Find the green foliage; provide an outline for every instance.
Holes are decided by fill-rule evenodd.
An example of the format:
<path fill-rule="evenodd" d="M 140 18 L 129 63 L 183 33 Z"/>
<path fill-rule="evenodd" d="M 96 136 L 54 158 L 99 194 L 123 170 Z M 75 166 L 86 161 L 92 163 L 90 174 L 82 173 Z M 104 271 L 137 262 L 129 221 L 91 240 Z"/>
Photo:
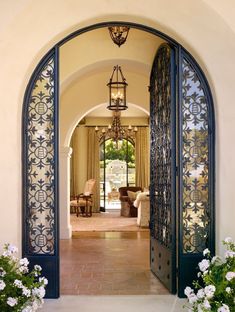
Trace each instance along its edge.
<path fill-rule="evenodd" d="M 134 145 L 127 140 L 124 139 L 124 140 L 118 142 L 118 149 L 116 144 L 117 143 L 112 140 L 107 140 L 105 143 L 105 152 L 106 160 L 114 160 L 118 159 L 122 161 L 126 161 L 127 162 L 129 167 L 133 167 L 133 166 L 135 163 L 135 152 Z M 128 146 L 128 150 L 127 148 Z"/>
<path fill-rule="evenodd" d="M 231 238 L 227 237 L 222 243 L 226 246 L 226 250 L 223 261 L 219 256 L 211 257 L 210 252 L 207 248 L 203 253 L 206 258 L 199 263 L 200 272 L 198 274 L 199 280 L 193 282 L 194 289 L 186 286 L 185 293 L 188 298 L 188 301 L 190 305 L 188 311 L 195 312 L 205 312 L 209 311 L 220 312 L 235 312 L 235 245 Z"/>
<path fill-rule="evenodd" d="M 41 274 L 41 266 L 35 265 L 33 270 L 30 273 L 28 267 L 29 262 L 28 262 L 27 258 L 20 259 L 16 258 L 13 254 L 17 252 L 17 248 L 8 244 L 4 245 L 4 251 L 0 258 L 0 311 L 3 312 L 11 311 L 16 312 L 32 312 L 37 310 L 41 306 L 43 302 L 43 298 L 45 294 L 45 287 L 48 281 L 43 277 L 39 277 Z"/>

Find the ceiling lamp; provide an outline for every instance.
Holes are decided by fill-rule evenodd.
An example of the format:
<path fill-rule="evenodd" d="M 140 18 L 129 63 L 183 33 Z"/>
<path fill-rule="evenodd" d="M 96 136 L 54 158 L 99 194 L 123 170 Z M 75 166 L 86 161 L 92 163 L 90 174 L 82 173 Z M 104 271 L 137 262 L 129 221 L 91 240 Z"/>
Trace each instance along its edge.
<path fill-rule="evenodd" d="M 126 80 L 123 75 L 121 68 L 118 64 L 117 66 L 114 66 L 112 74 L 109 82 L 107 85 L 109 88 L 109 104 L 107 107 L 107 109 L 115 111 L 125 110 L 128 108 L 126 104 L 126 89 L 127 85 Z"/>
<path fill-rule="evenodd" d="M 132 141 L 133 143 L 135 139 L 135 135 L 137 131 L 137 126 L 133 128 L 130 124 L 128 127 L 123 127 L 120 120 L 121 112 L 119 111 L 114 111 L 113 116 L 112 124 L 108 125 L 108 127 L 104 128 L 99 132 L 99 129 L 96 125 L 95 130 L 99 137 L 99 141 L 102 142 L 107 139 L 111 139 L 116 142 L 117 146 L 118 145 L 118 141 L 121 140 L 126 139 Z"/>
<path fill-rule="evenodd" d="M 110 35 L 114 43 L 118 45 L 119 47 L 123 44 L 124 44 L 128 36 L 129 31 L 130 27 L 124 26 L 110 26 L 112 27 L 108 27 Z"/>

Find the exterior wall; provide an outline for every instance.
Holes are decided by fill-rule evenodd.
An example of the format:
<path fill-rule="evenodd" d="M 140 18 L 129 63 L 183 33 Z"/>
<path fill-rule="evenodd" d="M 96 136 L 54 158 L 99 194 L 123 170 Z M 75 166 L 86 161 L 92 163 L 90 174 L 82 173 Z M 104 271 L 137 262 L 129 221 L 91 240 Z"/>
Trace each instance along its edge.
<path fill-rule="evenodd" d="M 136 22 L 153 27 L 169 35 L 183 45 L 196 59 L 203 69 L 209 81 L 214 97 L 217 127 L 216 150 L 217 165 L 216 169 L 217 183 L 216 209 L 217 213 L 217 243 L 227 235 L 235 237 L 234 181 L 235 167 L 234 156 L 235 148 L 233 144 L 234 136 L 235 107 L 234 103 L 235 41 L 235 21 L 231 3 L 211 0 L 204 1 L 184 0 L 177 1 L 167 0 L 148 0 L 144 2 L 128 0 L 124 2 L 97 0 L 87 0 L 85 5 L 83 0 L 49 0 L 42 5 L 42 1 L 21 0 L 23 1 L 1 1 L 0 6 L 0 57 L 1 79 L 0 88 L 1 100 L 0 129 L 2 137 L 0 159 L 1 173 L 0 202 L 1 206 L 0 231 L 0 245 L 7 241 L 21 246 L 21 130 L 23 96 L 32 71 L 43 56 L 55 43 L 76 29 L 102 21 L 111 21 L 118 20 Z"/>

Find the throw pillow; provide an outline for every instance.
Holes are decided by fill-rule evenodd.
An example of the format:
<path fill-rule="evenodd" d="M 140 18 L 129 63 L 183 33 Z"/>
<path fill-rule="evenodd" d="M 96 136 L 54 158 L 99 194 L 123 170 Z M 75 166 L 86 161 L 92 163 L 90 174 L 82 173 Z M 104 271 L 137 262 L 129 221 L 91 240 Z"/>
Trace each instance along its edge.
<path fill-rule="evenodd" d="M 136 198 L 139 193 L 141 193 L 141 191 L 134 192 L 132 191 L 127 191 L 127 194 L 131 201 L 135 201 Z"/>

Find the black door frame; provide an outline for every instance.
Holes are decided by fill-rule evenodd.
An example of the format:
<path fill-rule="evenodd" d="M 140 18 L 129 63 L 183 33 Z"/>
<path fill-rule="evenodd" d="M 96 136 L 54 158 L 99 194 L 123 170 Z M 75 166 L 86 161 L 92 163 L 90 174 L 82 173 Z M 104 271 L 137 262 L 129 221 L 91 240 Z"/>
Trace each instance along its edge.
<path fill-rule="evenodd" d="M 213 133 L 213 138 L 209 147 L 210 149 L 212 165 L 210 173 L 211 185 L 211 192 L 209 194 L 212 206 L 211 223 L 211 233 L 215 233 L 215 127 L 213 99 L 208 82 L 201 68 L 191 54 L 185 49 L 175 40 L 158 30 L 151 27 L 135 23 L 123 21 L 111 21 L 107 22 L 103 22 L 91 25 L 78 30 L 70 34 L 61 40 L 50 49 L 42 58 L 36 67 L 29 80 L 25 93 L 22 114 L 22 210 L 23 217 L 22 224 L 22 244 L 23 256 L 29 257 L 33 264 L 35 255 L 32 255 L 27 242 L 27 224 L 29 221 L 27 218 L 27 214 L 29 210 L 29 205 L 27 201 L 28 190 L 27 179 L 27 159 L 26 161 L 27 131 L 26 119 L 28 105 L 33 84 L 40 71 L 45 65 L 47 59 L 52 55 L 54 55 L 54 59 L 57 65 L 55 71 L 55 79 L 56 91 L 54 97 L 56 108 L 58 111 L 58 88 L 59 84 L 58 65 L 58 56 L 59 48 L 68 41 L 86 32 L 101 28 L 118 25 L 124 25 L 147 32 L 163 39 L 172 45 L 178 53 L 182 51 L 190 58 L 192 63 L 196 66 L 206 86 L 206 92 L 209 99 L 210 125 L 210 129 Z M 56 176 L 54 187 L 55 187 L 55 204 L 54 208 L 55 220 L 55 255 L 57 258 L 57 268 L 55 272 L 57 276 L 53 281 L 53 287 L 47 296 L 51 298 L 59 298 L 59 232 L 59 206 L 58 195 L 59 197 L 58 186 L 59 176 L 58 171 L 59 167 L 58 156 L 58 146 L 59 142 L 58 137 L 58 127 L 59 119 L 57 111 L 55 116 L 55 143 L 54 150 L 55 154 L 54 161 Z M 177 90 L 178 102 L 180 102 L 182 98 L 181 90 Z M 47 256 L 48 259 L 42 257 L 40 263 L 43 267 L 43 262 L 50 260 L 51 256 Z M 214 251 L 215 239 L 213 234 L 213 239 L 211 245 L 212 252 Z M 181 73 L 178 68 L 177 72 L 180 80 Z M 178 222 L 182 221 L 179 214 L 177 218 Z M 40 255 L 38 255 L 36 259 L 40 259 Z M 176 235 L 180 236 L 182 234 L 178 233 Z"/>

